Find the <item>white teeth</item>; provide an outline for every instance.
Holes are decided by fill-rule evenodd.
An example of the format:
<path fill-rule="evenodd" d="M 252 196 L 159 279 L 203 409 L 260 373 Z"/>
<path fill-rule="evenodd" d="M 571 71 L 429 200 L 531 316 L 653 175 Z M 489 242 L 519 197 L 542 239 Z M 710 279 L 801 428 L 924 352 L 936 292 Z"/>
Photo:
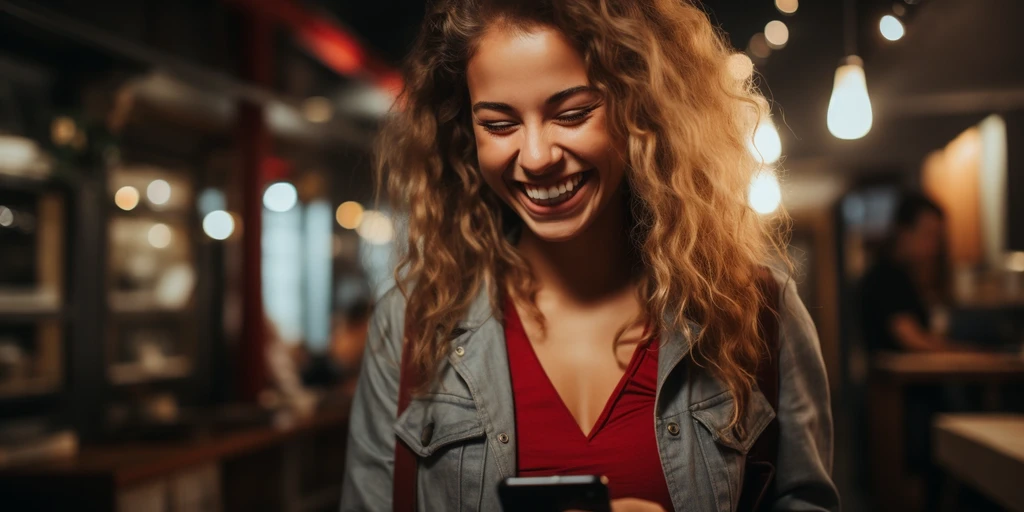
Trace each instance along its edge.
<path fill-rule="evenodd" d="M 542 200 L 553 199 L 573 191 L 578 187 L 582 180 L 581 174 L 575 174 L 567 180 L 554 186 L 545 188 L 531 185 L 525 185 L 524 188 L 527 194 L 531 199 Z"/>

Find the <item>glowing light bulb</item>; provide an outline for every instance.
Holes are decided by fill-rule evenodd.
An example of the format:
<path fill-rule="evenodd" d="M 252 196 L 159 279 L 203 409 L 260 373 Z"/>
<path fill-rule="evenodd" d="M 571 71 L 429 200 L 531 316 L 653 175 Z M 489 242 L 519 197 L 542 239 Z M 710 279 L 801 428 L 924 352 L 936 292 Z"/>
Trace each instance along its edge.
<path fill-rule="evenodd" d="M 833 90 L 829 104 L 827 116 L 827 125 L 830 132 L 839 139 L 850 140 L 862 138 L 870 131 L 873 119 L 870 100 L 866 86 L 866 79 L 863 67 L 863 62 L 858 56 L 848 56 L 836 71 Z"/>
<path fill-rule="evenodd" d="M 881 34 L 889 41 L 896 41 L 902 38 L 905 34 L 905 28 L 899 19 L 891 15 L 884 15 L 880 21 L 879 26 Z"/>
<path fill-rule="evenodd" d="M 768 116 L 761 120 L 754 133 L 748 148 L 757 160 L 762 164 L 771 164 L 776 162 L 781 157 L 782 151 L 781 140 L 776 126 Z"/>
<path fill-rule="evenodd" d="M 751 207 L 760 214 L 765 215 L 772 213 L 777 210 L 781 203 L 781 190 L 779 182 L 776 176 L 773 172 L 767 170 L 763 170 L 755 174 L 751 182 L 748 193 L 748 200 Z"/>

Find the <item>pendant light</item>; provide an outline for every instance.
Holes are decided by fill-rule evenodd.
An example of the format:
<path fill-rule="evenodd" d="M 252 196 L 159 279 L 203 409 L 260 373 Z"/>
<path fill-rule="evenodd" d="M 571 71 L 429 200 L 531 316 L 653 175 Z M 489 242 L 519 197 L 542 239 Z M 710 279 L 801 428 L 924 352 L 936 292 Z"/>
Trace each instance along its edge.
<path fill-rule="evenodd" d="M 835 73 L 834 85 L 827 113 L 827 126 L 830 132 L 839 139 L 852 140 L 864 137 L 870 130 L 873 118 L 862 59 L 856 55 L 856 27 L 855 0 L 845 0 L 845 11 L 844 15 L 846 56 L 841 62 Z"/>

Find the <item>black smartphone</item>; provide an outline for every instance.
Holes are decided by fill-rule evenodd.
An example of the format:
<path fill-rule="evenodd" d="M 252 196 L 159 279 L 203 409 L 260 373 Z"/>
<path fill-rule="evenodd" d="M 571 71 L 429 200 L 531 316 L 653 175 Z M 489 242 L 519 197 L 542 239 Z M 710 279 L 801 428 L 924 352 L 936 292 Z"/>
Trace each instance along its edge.
<path fill-rule="evenodd" d="M 504 479 L 499 486 L 499 495 L 504 512 L 528 511 L 533 512 L 562 512 L 568 510 L 577 510 L 593 512 L 610 512 L 610 500 L 606 477 L 590 475 L 574 476 L 526 477 L 513 477 Z"/>

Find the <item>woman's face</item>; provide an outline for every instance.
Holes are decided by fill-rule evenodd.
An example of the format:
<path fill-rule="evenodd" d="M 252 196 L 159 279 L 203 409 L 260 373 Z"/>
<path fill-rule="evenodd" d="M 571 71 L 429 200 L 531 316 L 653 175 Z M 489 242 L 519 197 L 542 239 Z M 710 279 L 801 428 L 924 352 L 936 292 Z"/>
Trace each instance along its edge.
<path fill-rule="evenodd" d="M 583 58 L 558 30 L 542 26 L 525 31 L 491 29 L 481 38 L 476 52 L 468 63 L 467 78 L 472 108 L 479 167 L 486 182 L 524 221 L 527 227 L 540 238 L 549 241 L 568 241 L 588 228 L 614 198 L 624 176 L 624 144 L 614 141 L 607 127 L 605 102 L 601 95 L 590 87 Z"/>

